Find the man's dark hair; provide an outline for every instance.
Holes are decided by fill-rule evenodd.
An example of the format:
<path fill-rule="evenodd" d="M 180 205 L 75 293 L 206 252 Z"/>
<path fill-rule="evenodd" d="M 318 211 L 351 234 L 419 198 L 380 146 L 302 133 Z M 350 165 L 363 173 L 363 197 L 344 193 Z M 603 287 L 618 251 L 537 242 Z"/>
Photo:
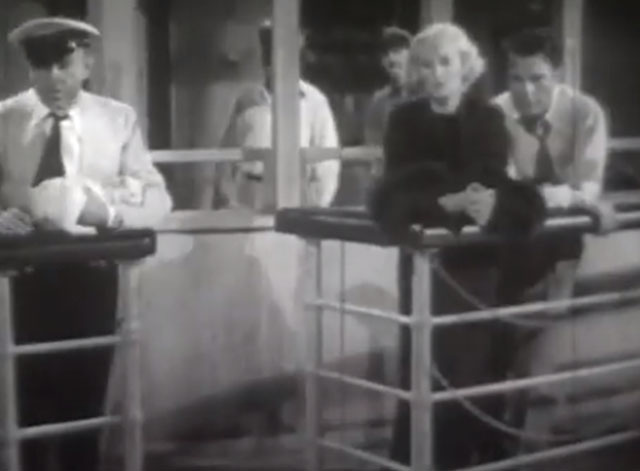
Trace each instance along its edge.
<path fill-rule="evenodd" d="M 398 27 L 392 26 L 383 28 L 381 40 L 381 52 L 385 54 L 391 51 L 402 49 L 407 49 L 410 47 L 411 39 L 410 33 Z"/>
<path fill-rule="evenodd" d="M 258 33 L 259 39 L 260 52 L 263 66 L 266 67 L 271 67 L 274 31 L 271 22 L 264 22 L 259 27 Z M 302 50 L 305 46 L 307 33 L 303 28 L 299 32 L 300 47 Z"/>
<path fill-rule="evenodd" d="M 539 54 L 547 58 L 553 67 L 556 68 L 562 65 L 562 52 L 557 42 L 549 30 L 545 29 L 527 29 L 518 32 L 507 38 L 504 43 L 504 48 L 508 54 L 512 54 L 518 57 L 530 57 Z"/>

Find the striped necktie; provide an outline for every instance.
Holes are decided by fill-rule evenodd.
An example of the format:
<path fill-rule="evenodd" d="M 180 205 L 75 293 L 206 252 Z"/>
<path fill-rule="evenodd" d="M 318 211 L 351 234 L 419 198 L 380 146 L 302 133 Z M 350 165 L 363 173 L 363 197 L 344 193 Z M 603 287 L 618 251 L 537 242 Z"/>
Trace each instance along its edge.
<path fill-rule="evenodd" d="M 61 122 L 69 118 L 69 116 L 60 116 L 52 113 L 50 115 L 53 120 L 50 132 L 46 140 L 42 156 L 35 176 L 32 184 L 34 187 L 46 180 L 53 178 L 60 177 L 65 175 L 65 171 L 62 158 L 61 143 Z"/>
<path fill-rule="evenodd" d="M 525 130 L 535 137 L 538 141 L 539 146 L 536 156 L 535 170 L 533 177 L 533 181 L 538 184 L 548 183 L 552 183 L 556 182 L 557 178 L 551 154 L 548 145 L 548 139 L 551 129 L 551 125 L 544 117 L 534 116 L 521 118 L 521 123 Z"/>

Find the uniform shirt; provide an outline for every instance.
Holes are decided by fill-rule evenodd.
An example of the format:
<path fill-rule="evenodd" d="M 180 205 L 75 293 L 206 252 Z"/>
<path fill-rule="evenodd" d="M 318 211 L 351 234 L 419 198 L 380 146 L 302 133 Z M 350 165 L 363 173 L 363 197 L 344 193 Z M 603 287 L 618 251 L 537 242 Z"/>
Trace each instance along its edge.
<path fill-rule="evenodd" d="M 129 106 L 111 99 L 82 91 L 75 105 L 69 112 L 69 119 L 61 121 L 61 153 L 66 176 L 82 178 L 103 195 L 112 210 L 122 215 L 124 227 L 147 227 L 155 225 L 170 211 L 172 203 L 163 178 L 153 165 L 139 128 L 135 111 Z M 49 111 L 42 103 L 34 90 L 31 89 L 0 102 L 0 204 L 4 207 L 18 207 L 29 210 L 29 194 L 53 120 Z"/>
<path fill-rule="evenodd" d="M 339 148 L 339 139 L 333 114 L 328 99 L 320 90 L 308 82 L 300 80 L 300 110 L 299 143 L 301 148 L 317 147 L 322 148 Z M 236 123 L 236 139 L 240 147 L 257 148 L 270 148 L 272 144 L 272 118 L 271 99 L 270 95 L 264 88 L 260 88 L 262 95 L 262 100 L 252 100 L 252 103 L 239 113 Z M 308 165 L 307 177 L 312 188 L 311 202 L 315 205 L 322 206 L 329 206 L 334 198 L 339 182 L 340 164 L 339 160 L 329 160 Z"/>
<path fill-rule="evenodd" d="M 593 201 L 599 197 L 602 190 L 603 176 L 607 158 L 607 128 L 604 113 L 599 104 L 592 98 L 564 85 L 557 85 L 552 98 L 552 103 L 544 118 L 550 127 L 547 143 L 556 176 L 563 183 L 552 185 L 543 185 L 543 194 L 548 207 L 564 208 L 583 205 Z M 504 113 L 506 126 L 510 135 L 509 174 L 515 179 L 530 179 L 534 177 L 538 151 L 540 147 L 538 139 L 525 129 L 521 122 L 521 117 L 514 105 L 510 93 L 506 92 L 498 96 L 494 100 Z"/>
<path fill-rule="evenodd" d="M 389 114 L 394 107 L 405 98 L 405 94 L 401 88 L 389 85 L 375 92 L 366 111 L 364 134 L 365 143 L 369 145 L 382 145 Z"/>

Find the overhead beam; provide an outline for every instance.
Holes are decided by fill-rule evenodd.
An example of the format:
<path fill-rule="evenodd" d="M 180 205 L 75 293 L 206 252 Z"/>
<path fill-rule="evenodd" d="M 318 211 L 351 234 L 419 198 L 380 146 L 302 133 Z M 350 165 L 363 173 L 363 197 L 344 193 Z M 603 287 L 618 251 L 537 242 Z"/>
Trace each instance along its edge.
<path fill-rule="evenodd" d="M 421 0 L 420 7 L 420 22 L 421 28 L 431 23 L 438 22 L 448 22 L 453 20 L 454 12 L 454 0 Z"/>
<path fill-rule="evenodd" d="M 578 89 L 581 88 L 582 82 L 583 33 L 584 11 L 584 0 L 562 0 L 562 35 L 564 71 L 564 79 L 566 83 Z"/>
<path fill-rule="evenodd" d="M 88 20 L 100 30 L 102 37 L 96 46 L 97 58 L 91 82 L 91 90 L 127 103 L 136 109 L 142 129 L 146 132 L 147 126 L 146 39 L 146 25 L 138 0 L 88 0 Z"/>

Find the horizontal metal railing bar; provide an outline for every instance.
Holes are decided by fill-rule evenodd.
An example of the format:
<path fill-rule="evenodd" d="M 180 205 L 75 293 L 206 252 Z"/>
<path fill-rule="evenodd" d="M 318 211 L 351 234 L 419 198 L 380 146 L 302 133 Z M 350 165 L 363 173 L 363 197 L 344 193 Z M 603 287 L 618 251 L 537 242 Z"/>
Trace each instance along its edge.
<path fill-rule="evenodd" d="M 412 317 L 377 309 L 359 307 L 355 305 L 346 303 L 332 302 L 316 300 L 306 302 L 306 306 L 310 308 L 322 308 L 327 310 L 328 312 L 349 314 L 358 316 L 374 318 L 404 325 L 408 325 L 413 323 Z M 312 312 L 317 313 L 314 309 Z"/>
<path fill-rule="evenodd" d="M 376 160 L 381 160 L 383 157 L 383 151 L 382 147 L 370 146 L 355 146 L 351 147 L 345 147 L 336 149 L 326 148 L 305 148 L 301 149 L 301 157 L 309 163 L 315 163 L 328 160 L 340 160 L 344 162 L 370 162 Z"/>
<path fill-rule="evenodd" d="M 114 335 L 106 336 L 78 339 L 49 342 L 18 345 L 14 346 L 11 350 L 11 354 L 20 356 L 29 355 L 36 355 L 56 353 L 70 351 L 92 349 L 103 348 L 119 344 L 122 340 L 120 336 Z"/>
<path fill-rule="evenodd" d="M 412 468 L 378 456 L 374 454 L 360 450 L 324 439 L 319 439 L 317 443 L 324 448 L 343 453 L 366 462 L 382 466 L 386 469 L 390 469 L 396 471 L 412 471 Z"/>
<path fill-rule="evenodd" d="M 315 209 L 305 208 L 286 208 L 279 211 L 276 217 L 276 231 L 304 238 L 310 238 L 318 240 L 335 240 L 387 247 L 399 245 L 381 232 L 373 222 L 367 219 L 344 217 L 338 214 L 334 216 L 325 210 L 316 215 Z M 458 236 L 441 227 L 424 228 L 415 226 L 407 237 L 405 243 L 415 250 L 421 250 L 455 246 L 470 246 L 480 244 L 499 244 L 502 240 L 499 235 L 485 233 L 476 226 L 466 226 Z M 589 233 L 597 231 L 597 224 L 592 217 L 585 215 L 552 216 L 545 223 L 542 234 L 567 233 Z M 618 231 L 640 227 L 640 210 L 617 213 Z"/>
<path fill-rule="evenodd" d="M 460 398 L 467 398 L 484 396 L 504 392 L 508 392 L 526 389 L 537 386 L 558 383 L 568 380 L 574 380 L 592 376 L 615 372 L 633 367 L 640 368 L 640 358 L 616 362 L 590 367 L 579 368 L 574 370 L 535 376 L 526 378 L 509 380 L 500 382 L 476 386 L 462 388 L 451 391 L 446 391 L 434 392 L 431 400 L 435 403 L 454 400 Z"/>
<path fill-rule="evenodd" d="M 593 218 L 587 215 L 563 215 L 561 216 L 554 216 L 547 219 L 544 224 L 543 233 L 557 232 L 562 230 L 569 229 L 578 232 L 588 232 L 593 231 L 597 228 L 596 223 Z M 434 239 L 434 242 L 442 239 L 450 245 L 455 244 L 460 237 L 443 228 L 427 228 L 422 230 L 422 234 L 426 244 L 429 239 Z M 635 228 L 640 226 L 640 211 L 636 210 L 623 213 L 617 213 L 620 230 L 628 228 Z M 462 237 L 473 239 L 500 241 L 500 236 L 485 234 L 479 227 L 475 226 L 465 226 L 461 232 Z M 433 242 L 429 245 L 435 245 Z"/>
<path fill-rule="evenodd" d="M 158 234 L 185 235 L 199 235 L 239 233 L 253 233 L 273 231 L 275 223 L 273 214 L 259 214 L 247 209 L 226 209 L 222 210 L 177 210 L 171 213 L 157 228 Z M 348 218 L 348 221 L 354 220 L 370 232 L 374 232 L 375 228 L 371 221 L 365 209 L 361 207 L 341 207 L 337 208 L 313 208 L 314 218 L 319 217 L 335 217 Z M 631 209 L 637 207 L 636 201 L 640 201 L 640 191 L 606 193 L 604 198 L 619 207 L 631 205 Z M 619 213 L 619 217 L 624 220 L 626 213 Z M 448 232 L 442 228 L 443 236 Z M 474 231 L 470 227 L 468 231 Z"/>
<path fill-rule="evenodd" d="M 250 234 L 268 232 L 273 232 L 273 225 L 257 226 L 248 226 L 250 225 L 231 227 L 217 227 L 213 225 L 208 227 L 204 226 L 196 227 L 160 227 L 157 231 L 158 234 L 174 235 L 190 235 L 194 236 L 199 235 L 214 235 L 237 234 Z"/>
<path fill-rule="evenodd" d="M 246 150 L 239 148 L 204 148 L 202 149 L 171 149 L 155 150 L 151 151 L 151 156 L 154 163 L 159 164 L 173 163 L 177 164 L 182 163 L 200 163 L 209 162 L 214 163 L 237 162 L 245 160 Z"/>
<path fill-rule="evenodd" d="M 18 439 L 22 440 L 26 440 L 79 432 L 91 430 L 107 426 L 117 425 L 121 422 L 121 418 L 108 416 L 106 417 L 101 417 L 74 421 L 62 423 L 40 425 L 22 428 L 18 432 Z"/>
<path fill-rule="evenodd" d="M 151 151 L 153 162 L 162 164 L 173 163 L 202 163 L 206 162 L 217 163 L 265 160 L 271 158 L 274 152 L 272 148 L 203 148 L 199 149 L 164 149 Z M 309 161 L 318 161 L 339 159 L 345 161 L 369 161 L 378 160 L 383 157 L 383 149 L 379 146 L 353 146 L 340 148 L 301 148 L 302 157 Z M 609 151 L 616 152 L 633 151 L 640 150 L 640 138 L 636 137 L 612 138 L 609 143 Z"/>
<path fill-rule="evenodd" d="M 437 316 L 432 318 L 432 326 L 441 327 L 478 322 L 497 319 L 504 319 L 539 314 L 549 309 L 557 308 L 596 307 L 604 305 L 640 300 L 640 289 L 621 292 L 605 293 L 554 301 L 541 301 L 506 307 L 494 308 L 451 315 Z M 320 307 L 329 312 L 375 318 L 404 325 L 412 325 L 414 322 L 411 316 L 405 316 L 395 313 L 376 309 L 359 307 L 353 304 L 315 300 L 305 303 L 308 308 Z M 550 315 L 549 320 L 554 319 Z"/>
<path fill-rule="evenodd" d="M 206 210 L 176 210 L 169 214 L 156 230 L 157 234 L 188 235 L 209 235 L 236 233 L 252 233 L 274 231 L 274 217 L 270 214 L 260 214 L 248 209 L 234 208 L 236 209 Z"/>
<path fill-rule="evenodd" d="M 491 308 L 481 311 L 470 311 L 463 313 L 433 317 L 432 326 L 436 327 L 473 323 L 488 320 L 509 318 L 543 313 L 550 308 L 556 308 L 597 307 L 603 305 L 634 301 L 640 300 L 640 289 L 621 292 L 604 293 L 554 301 L 541 301 L 528 303 L 515 306 L 496 308 Z M 552 315 L 547 318 L 552 321 Z"/>
<path fill-rule="evenodd" d="M 620 138 L 613 138 L 609 140 L 609 150 L 618 152 L 625 151 L 629 151 L 640 150 L 640 137 L 622 137 Z"/>
<path fill-rule="evenodd" d="M 225 163 L 258 161 L 271 159 L 275 152 L 270 148 L 212 148 L 210 149 L 192 149 L 156 150 L 151 152 L 152 160 L 158 164 L 205 163 Z M 360 161 L 364 162 L 381 159 L 383 155 L 382 147 L 355 146 L 342 148 L 301 148 L 301 157 L 309 162 L 317 162 L 329 160 L 339 160 L 355 162 Z"/>
<path fill-rule="evenodd" d="M 320 378 L 338 382 L 387 395 L 393 396 L 400 399 L 407 400 L 412 400 L 412 393 L 397 388 L 384 385 L 363 379 L 323 369 L 318 369 L 313 372 Z"/>
<path fill-rule="evenodd" d="M 569 371 L 535 376 L 527 378 L 509 380 L 488 384 L 436 392 L 432 393 L 432 401 L 436 403 L 452 401 L 461 398 L 471 398 L 485 396 L 505 392 L 520 390 L 572 380 L 580 379 L 585 377 L 605 374 L 640 366 L 640 357 L 634 359 L 616 362 L 596 366 L 580 368 Z M 321 378 L 330 380 L 392 396 L 404 400 L 412 401 L 412 396 L 410 392 L 359 378 L 323 369 L 318 369 L 313 372 Z"/>
<path fill-rule="evenodd" d="M 512 470 L 518 467 L 552 460 L 582 453 L 620 444 L 640 438 L 640 431 L 628 431 L 609 435 L 604 437 L 582 441 L 578 443 L 556 447 L 552 449 L 538 452 L 531 453 L 502 461 L 464 468 L 454 470 L 457 471 L 497 471 Z"/>

